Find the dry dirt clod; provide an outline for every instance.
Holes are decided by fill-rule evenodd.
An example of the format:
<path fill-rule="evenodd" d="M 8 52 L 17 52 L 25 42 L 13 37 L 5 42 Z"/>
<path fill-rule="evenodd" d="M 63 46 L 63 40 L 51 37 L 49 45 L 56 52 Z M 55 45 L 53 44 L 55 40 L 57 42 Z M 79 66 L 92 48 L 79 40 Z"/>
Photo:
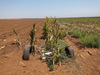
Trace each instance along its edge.
<path fill-rule="evenodd" d="M 5 43 L 6 39 L 4 39 L 4 41 Z"/>
<path fill-rule="evenodd" d="M 24 62 L 21 62 L 18 64 L 24 67 L 26 67 L 26 66 Z"/>
<path fill-rule="evenodd" d="M 4 58 L 8 58 L 9 56 L 8 55 L 4 55 Z"/>
<path fill-rule="evenodd" d="M 36 71 L 35 69 L 34 71 Z"/>
<path fill-rule="evenodd" d="M 25 73 L 27 71 L 22 72 Z"/>
<path fill-rule="evenodd" d="M 81 55 L 80 56 L 81 58 L 85 58 Z"/>
<path fill-rule="evenodd" d="M 16 41 L 16 39 L 13 40 Z"/>
<path fill-rule="evenodd" d="M 7 56 L 4 57 L 7 58 Z"/>

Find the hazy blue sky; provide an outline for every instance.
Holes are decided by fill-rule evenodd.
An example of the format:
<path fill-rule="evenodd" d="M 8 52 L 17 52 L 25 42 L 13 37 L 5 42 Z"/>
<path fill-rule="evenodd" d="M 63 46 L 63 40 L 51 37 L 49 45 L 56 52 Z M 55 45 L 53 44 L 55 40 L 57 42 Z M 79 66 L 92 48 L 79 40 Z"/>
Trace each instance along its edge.
<path fill-rule="evenodd" d="M 60 17 L 79 17 L 94 16 L 100 16 L 100 0 L 0 0 L 0 18 L 43 18 L 47 16 L 50 17 L 50 16 L 55 17 L 53 16 Z"/>

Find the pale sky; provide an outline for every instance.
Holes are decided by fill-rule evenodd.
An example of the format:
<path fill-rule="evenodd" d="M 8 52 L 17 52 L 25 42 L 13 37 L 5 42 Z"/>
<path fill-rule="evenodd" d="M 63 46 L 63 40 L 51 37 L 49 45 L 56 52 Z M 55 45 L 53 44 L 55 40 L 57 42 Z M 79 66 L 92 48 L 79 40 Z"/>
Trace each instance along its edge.
<path fill-rule="evenodd" d="M 13 18 L 45 18 L 46 16 L 50 17 L 52 16 L 52 17 L 56 16 L 57 18 L 62 17 L 87 17 L 100 16 L 100 0 L 0 0 L 0 19 Z"/>

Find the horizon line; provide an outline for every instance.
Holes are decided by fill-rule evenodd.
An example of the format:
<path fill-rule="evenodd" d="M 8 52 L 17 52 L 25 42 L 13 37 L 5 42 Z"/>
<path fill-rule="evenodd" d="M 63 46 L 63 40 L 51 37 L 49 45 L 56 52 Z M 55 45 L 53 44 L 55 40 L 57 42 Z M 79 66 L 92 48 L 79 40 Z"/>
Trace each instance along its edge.
<path fill-rule="evenodd" d="M 55 17 L 58 18 L 97 18 L 98 17 L 99 19 L 100 16 L 87 16 L 85 17 Z M 46 19 L 44 18 L 0 18 L 1 19 Z"/>

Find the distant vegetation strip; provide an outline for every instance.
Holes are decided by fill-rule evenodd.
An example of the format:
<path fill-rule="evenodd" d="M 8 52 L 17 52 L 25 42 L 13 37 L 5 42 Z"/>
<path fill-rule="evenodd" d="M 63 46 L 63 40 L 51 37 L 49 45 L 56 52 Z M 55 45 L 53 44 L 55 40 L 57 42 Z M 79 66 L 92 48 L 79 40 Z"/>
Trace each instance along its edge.
<path fill-rule="evenodd" d="M 91 47 L 100 48 L 99 44 L 100 46 L 100 17 L 92 17 L 90 18 L 58 18 L 58 22 L 62 25 L 65 25 L 66 27 L 67 28 L 64 27 L 65 30 L 66 28 L 66 32 L 70 35 L 72 34 L 77 38 L 79 38 L 79 42 L 85 46 L 87 47 Z"/>

